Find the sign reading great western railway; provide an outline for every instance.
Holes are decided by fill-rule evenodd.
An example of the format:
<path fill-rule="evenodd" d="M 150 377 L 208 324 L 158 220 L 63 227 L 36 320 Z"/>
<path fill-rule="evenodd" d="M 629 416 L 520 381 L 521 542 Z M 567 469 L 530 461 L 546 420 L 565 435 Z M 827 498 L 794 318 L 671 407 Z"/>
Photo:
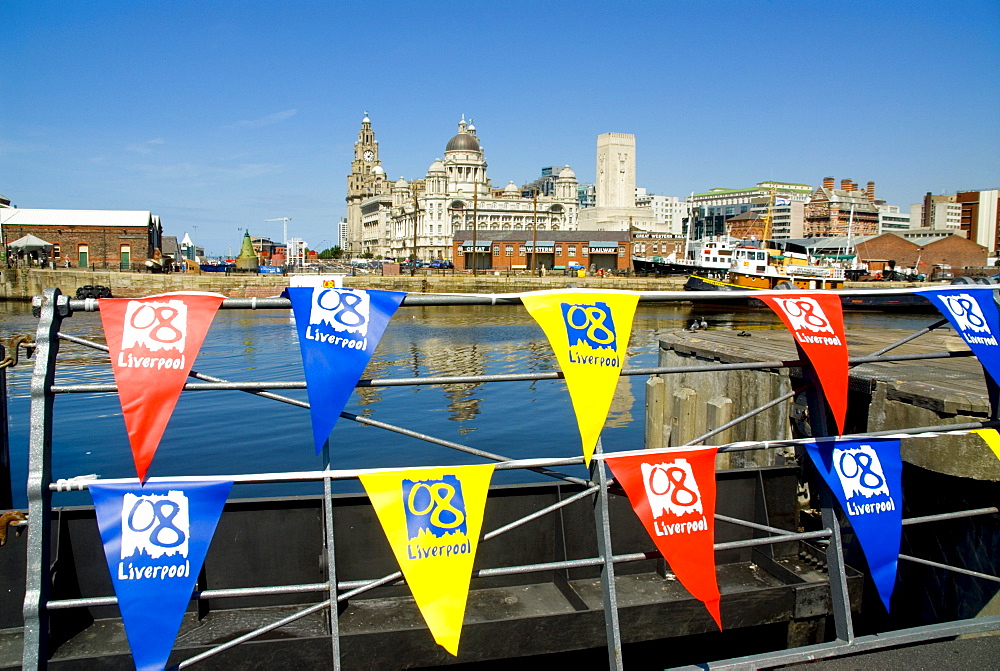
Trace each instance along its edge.
<path fill-rule="evenodd" d="M 522 295 L 523 304 L 545 333 L 565 377 L 580 431 L 583 454 L 588 465 L 607 417 L 626 355 L 638 294 L 621 292 L 554 291 Z"/>
<path fill-rule="evenodd" d="M 216 312 L 225 297 L 219 294 L 196 292 L 177 292 L 136 299 L 99 299 L 102 323 L 111 358 L 111 362 L 138 476 L 144 480 L 161 438 Z"/>

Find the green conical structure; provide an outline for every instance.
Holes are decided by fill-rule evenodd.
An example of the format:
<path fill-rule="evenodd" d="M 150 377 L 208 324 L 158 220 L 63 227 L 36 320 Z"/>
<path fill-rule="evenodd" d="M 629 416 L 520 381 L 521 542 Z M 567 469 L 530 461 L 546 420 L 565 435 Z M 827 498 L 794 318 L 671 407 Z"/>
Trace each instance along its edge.
<path fill-rule="evenodd" d="M 248 231 L 245 231 L 244 237 L 242 243 L 240 252 L 235 261 L 237 269 L 250 270 L 256 270 L 259 265 L 258 258 L 252 244 Z"/>

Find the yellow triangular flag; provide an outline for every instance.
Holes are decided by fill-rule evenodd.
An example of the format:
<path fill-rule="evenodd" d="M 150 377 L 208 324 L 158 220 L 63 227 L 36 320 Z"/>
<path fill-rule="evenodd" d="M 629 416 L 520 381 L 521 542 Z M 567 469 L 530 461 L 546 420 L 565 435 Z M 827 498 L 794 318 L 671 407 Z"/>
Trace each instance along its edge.
<path fill-rule="evenodd" d="M 579 426 L 584 457 L 588 466 L 607 417 L 623 365 L 639 294 L 619 292 L 577 291 L 540 292 L 523 296 L 522 301 L 528 311 L 543 329 L 553 349 L 565 378 Z"/>
<path fill-rule="evenodd" d="M 457 653 L 474 561 L 483 521 L 483 513 L 493 470 L 493 464 L 410 469 L 365 474 L 360 477 L 415 600 L 436 642 L 453 655 Z"/>
<path fill-rule="evenodd" d="M 987 429 L 977 429 L 972 431 L 980 436 L 992 450 L 999 460 L 1000 458 L 1000 435 L 996 429 L 989 428 Z"/>

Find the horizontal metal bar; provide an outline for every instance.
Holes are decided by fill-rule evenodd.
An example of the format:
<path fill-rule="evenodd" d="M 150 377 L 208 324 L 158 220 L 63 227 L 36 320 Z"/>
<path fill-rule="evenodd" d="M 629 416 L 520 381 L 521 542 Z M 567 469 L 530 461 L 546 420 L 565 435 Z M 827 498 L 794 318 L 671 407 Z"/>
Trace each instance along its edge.
<path fill-rule="evenodd" d="M 731 517 L 717 513 L 713 516 L 717 520 L 736 525 L 785 536 L 790 535 L 794 535 L 796 532 L 781 529 Z"/>
<path fill-rule="evenodd" d="M 990 581 L 1000 583 L 1000 577 L 975 571 L 920 558 L 915 557 L 908 555 L 900 554 L 899 559 L 908 561 L 973 577 Z"/>
<path fill-rule="evenodd" d="M 328 592 L 329 588 L 328 582 L 307 584 L 223 589 L 195 591 L 191 598 L 198 599 L 229 598 L 250 596 L 294 594 L 299 593 Z M 55 600 L 47 602 L 46 606 L 47 610 L 57 610 L 84 607 L 112 606 L 118 604 L 118 599 L 114 597 L 91 597 L 73 599 Z"/>
<path fill-rule="evenodd" d="M 359 380 L 356 388 L 375 388 L 405 386 L 462 384 L 474 384 L 511 381 L 535 381 L 564 379 L 562 371 L 540 373 L 426 377 L 420 378 L 392 378 Z M 621 377 L 683 373 L 690 373 L 801 367 L 806 363 L 801 360 L 733 363 L 717 363 L 693 366 L 651 367 L 624 369 L 620 372 Z M 188 383 L 182 388 L 186 391 L 265 391 L 271 389 L 306 389 L 306 381 L 285 381 L 255 382 L 214 382 Z M 855 357 L 848 360 L 851 366 L 874 363 L 960 358 L 974 356 L 971 351 L 941 352 Z M 55 394 L 84 393 L 117 393 L 117 384 L 96 384 L 52 385 L 49 390 Z"/>
<path fill-rule="evenodd" d="M 975 516 L 1000 513 L 1000 508 L 993 507 L 983 508 L 924 516 L 919 517 L 907 518 L 902 521 L 902 525 L 911 525 L 956 519 Z"/>
<path fill-rule="evenodd" d="M 512 305 L 521 305 L 521 295 L 536 293 L 530 291 L 508 294 L 458 294 L 406 293 L 401 306 Z M 690 292 L 681 290 L 649 292 L 639 292 L 623 289 L 625 293 L 639 294 L 639 301 L 647 303 L 682 302 L 709 302 L 739 298 L 752 298 L 775 293 L 786 292 L 753 290 L 739 291 L 716 291 Z M 221 309 L 291 309 L 290 300 L 278 297 L 257 298 L 226 298 L 221 305 Z M 810 293 L 816 293 L 843 296 L 869 296 L 908 295 L 916 293 L 920 288 L 905 287 L 898 288 L 819 290 Z M 68 304 L 71 311 L 99 311 L 99 301 L 95 299 L 69 299 Z M 612 289 L 584 287 L 580 291 L 617 291 Z M 567 283 L 572 283 L 572 279 L 567 277 Z M 284 288 L 276 286 L 276 290 Z"/>
<path fill-rule="evenodd" d="M 858 637 L 850 643 L 842 640 L 754 655 L 676 668 L 688 671 L 703 671 L 707 669 L 728 669 L 741 670 L 765 668 L 859 653 L 889 647 L 899 646 L 962 635 L 1000 630 L 1000 615 L 982 618 L 974 618 L 938 624 L 928 625 Z"/>

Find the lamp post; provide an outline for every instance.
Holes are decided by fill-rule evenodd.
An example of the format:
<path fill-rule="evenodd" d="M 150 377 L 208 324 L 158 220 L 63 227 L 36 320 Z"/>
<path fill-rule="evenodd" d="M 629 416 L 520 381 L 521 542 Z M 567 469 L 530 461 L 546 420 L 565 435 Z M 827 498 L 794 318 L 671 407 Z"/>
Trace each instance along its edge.
<path fill-rule="evenodd" d="M 418 218 L 419 212 L 417 190 L 417 185 L 415 183 L 411 185 L 411 191 L 413 199 L 413 205 L 414 209 L 413 214 L 413 257 L 411 265 L 411 276 L 415 276 L 416 267 L 418 256 Z"/>
<path fill-rule="evenodd" d="M 537 275 L 537 207 L 538 186 L 533 188 L 533 214 L 532 237 L 531 268 L 532 274 Z"/>
<path fill-rule="evenodd" d="M 478 203 L 478 184 L 474 186 L 473 199 L 473 215 L 472 230 L 473 234 L 472 257 L 472 272 L 475 277 L 477 274 L 477 237 Z"/>

